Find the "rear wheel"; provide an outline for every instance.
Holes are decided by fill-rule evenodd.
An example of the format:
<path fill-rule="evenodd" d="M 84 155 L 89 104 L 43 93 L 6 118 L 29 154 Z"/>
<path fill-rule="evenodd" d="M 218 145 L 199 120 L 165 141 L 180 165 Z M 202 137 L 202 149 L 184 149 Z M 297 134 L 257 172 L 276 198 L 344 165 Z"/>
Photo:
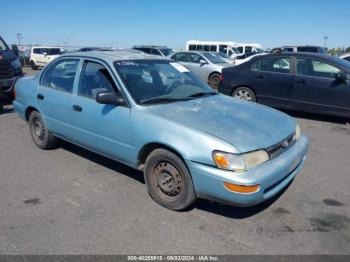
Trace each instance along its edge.
<path fill-rule="evenodd" d="M 146 184 L 150 195 L 157 203 L 171 210 L 182 210 L 187 208 L 193 204 L 196 198 L 191 177 L 189 172 L 183 161 L 175 154 L 165 149 L 155 149 L 148 157 L 145 164 L 145 169 L 144 171 Z"/>
<path fill-rule="evenodd" d="M 216 73 L 214 73 L 209 77 L 209 81 L 208 82 L 210 86 L 214 89 L 218 89 L 220 80 L 220 74 Z"/>
<path fill-rule="evenodd" d="M 250 88 L 246 87 L 240 87 L 238 88 L 237 88 L 233 91 L 232 96 L 239 99 L 252 102 L 256 102 L 256 97 L 254 93 Z"/>
<path fill-rule="evenodd" d="M 29 122 L 28 120 L 31 135 L 34 143 L 40 148 L 43 149 L 49 149 L 55 147 L 57 144 L 57 138 L 51 135 L 42 119 L 42 118 L 39 112 L 35 111 L 34 111 L 30 114 L 29 118 Z"/>

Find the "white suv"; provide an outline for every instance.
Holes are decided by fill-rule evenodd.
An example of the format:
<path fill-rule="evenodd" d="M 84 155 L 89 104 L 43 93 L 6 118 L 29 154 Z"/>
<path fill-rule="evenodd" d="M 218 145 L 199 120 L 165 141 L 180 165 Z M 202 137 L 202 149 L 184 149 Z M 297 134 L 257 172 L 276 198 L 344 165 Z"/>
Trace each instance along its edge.
<path fill-rule="evenodd" d="M 30 64 L 32 68 L 33 69 L 37 69 L 38 67 L 42 67 L 57 57 L 63 54 L 64 52 L 63 48 L 57 47 L 32 47 L 30 57 Z"/>

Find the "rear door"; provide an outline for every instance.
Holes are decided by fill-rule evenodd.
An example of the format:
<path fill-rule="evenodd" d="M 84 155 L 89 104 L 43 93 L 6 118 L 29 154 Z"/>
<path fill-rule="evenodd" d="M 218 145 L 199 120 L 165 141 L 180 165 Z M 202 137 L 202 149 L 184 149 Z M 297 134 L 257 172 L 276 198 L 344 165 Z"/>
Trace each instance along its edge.
<path fill-rule="evenodd" d="M 106 105 L 97 103 L 95 99 L 97 94 L 104 91 L 113 92 L 116 94 L 120 92 L 107 65 L 99 61 L 91 60 L 85 60 L 82 67 L 82 71 L 77 90 L 73 96 L 70 107 L 72 114 L 72 120 L 74 127 L 74 140 L 87 147 L 109 156 L 126 162 L 131 153 L 133 148 L 130 144 L 130 134 L 129 130 L 130 112 L 130 108 L 126 106 Z"/>
<path fill-rule="evenodd" d="M 251 73 L 250 80 L 250 84 L 256 93 L 258 103 L 261 103 L 276 107 L 287 108 L 292 108 L 293 104 L 291 100 L 293 84 L 293 77 L 291 73 L 291 58 L 288 56 L 272 56 L 260 58 L 253 62 L 250 69 Z"/>
<path fill-rule="evenodd" d="M 77 70 L 80 60 L 81 59 L 69 58 L 59 59 L 43 71 L 37 91 L 36 97 L 37 101 L 37 105 L 50 131 L 65 138 L 72 139 L 71 114 L 71 101 L 73 88 L 76 83 Z"/>
<path fill-rule="evenodd" d="M 350 78 L 348 73 L 349 80 L 345 82 L 340 82 L 335 79 L 336 75 L 342 70 L 335 65 L 320 59 L 301 57 L 296 57 L 296 75 L 294 80 L 293 97 L 297 104 L 298 109 L 308 111 L 327 114 L 345 114 L 350 115 Z"/>

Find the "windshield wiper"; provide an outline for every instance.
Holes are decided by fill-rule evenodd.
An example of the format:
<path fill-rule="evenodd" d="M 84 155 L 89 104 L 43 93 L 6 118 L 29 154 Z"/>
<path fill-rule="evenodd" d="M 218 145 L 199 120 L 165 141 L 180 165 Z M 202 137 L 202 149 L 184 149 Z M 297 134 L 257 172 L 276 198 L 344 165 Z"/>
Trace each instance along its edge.
<path fill-rule="evenodd" d="M 198 92 L 200 93 L 195 93 L 188 96 L 186 97 L 191 98 L 195 98 L 205 96 L 210 96 L 218 94 L 217 92 Z"/>
<path fill-rule="evenodd" d="M 166 103 L 170 102 L 179 101 L 189 100 L 189 98 L 185 97 L 157 97 L 153 98 L 147 99 L 140 101 L 141 104 L 145 104 L 162 103 Z"/>

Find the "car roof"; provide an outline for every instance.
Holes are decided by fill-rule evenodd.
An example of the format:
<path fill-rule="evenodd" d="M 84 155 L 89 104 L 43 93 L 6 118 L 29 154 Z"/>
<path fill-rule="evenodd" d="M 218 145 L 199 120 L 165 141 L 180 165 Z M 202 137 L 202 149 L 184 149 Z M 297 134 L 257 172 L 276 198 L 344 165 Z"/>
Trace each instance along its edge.
<path fill-rule="evenodd" d="M 136 45 L 132 47 L 135 48 L 145 48 L 143 47 L 150 48 L 169 48 L 165 46 L 148 45 Z"/>
<path fill-rule="evenodd" d="M 277 52 L 275 53 L 269 53 L 265 55 L 268 56 L 298 56 L 307 57 L 320 58 L 324 58 L 326 59 L 331 57 L 330 55 L 322 53 L 306 52 Z"/>
<path fill-rule="evenodd" d="M 64 54 L 60 57 L 77 57 L 91 58 L 100 59 L 112 62 L 120 60 L 138 60 L 138 59 L 142 60 L 146 59 L 159 60 L 166 60 L 166 58 L 155 55 L 146 54 L 146 53 L 140 51 L 129 49 L 119 49 L 121 50 L 103 51 L 98 51 L 100 50 L 85 52 L 74 52 L 66 54 Z"/>

